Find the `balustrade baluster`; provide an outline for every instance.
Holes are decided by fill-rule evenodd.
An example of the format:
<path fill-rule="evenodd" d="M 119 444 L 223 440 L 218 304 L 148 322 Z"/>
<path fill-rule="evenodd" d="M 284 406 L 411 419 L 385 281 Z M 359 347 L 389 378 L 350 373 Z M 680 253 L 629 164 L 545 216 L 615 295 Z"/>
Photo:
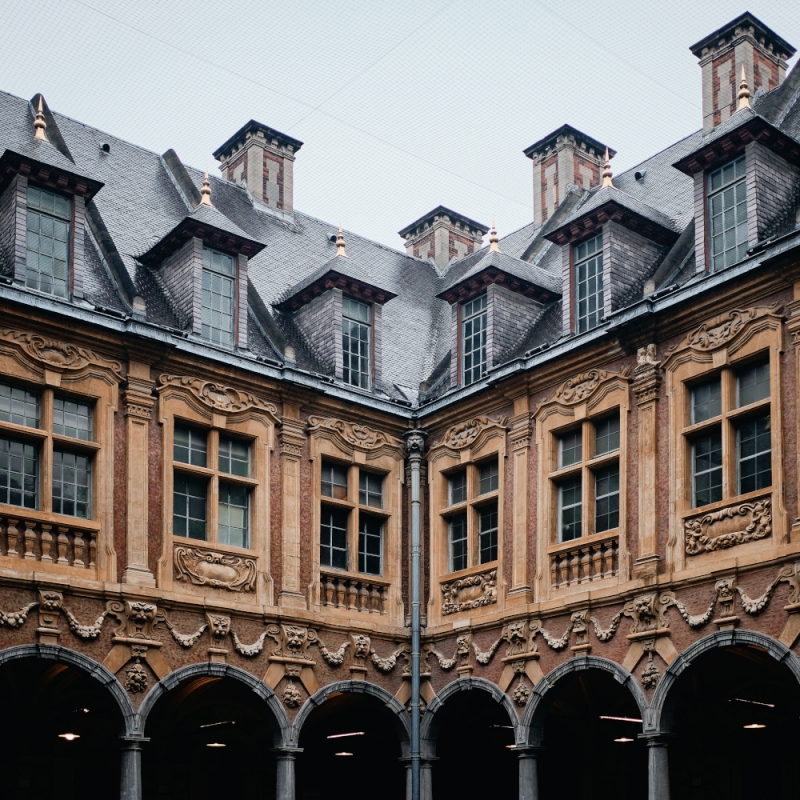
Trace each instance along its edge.
<path fill-rule="evenodd" d="M 593 549 L 592 556 L 591 579 L 596 580 L 603 577 L 601 562 L 603 543 L 598 543 Z"/>
<path fill-rule="evenodd" d="M 570 569 L 571 568 L 569 582 L 569 584 L 578 583 L 580 579 L 580 550 L 576 550 L 571 553 Z"/>
<path fill-rule="evenodd" d="M 356 599 L 357 601 L 357 590 L 355 582 L 351 580 L 348 580 L 348 610 L 357 610 Z"/>
<path fill-rule="evenodd" d="M 51 531 L 52 529 L 52 525 L 45 523 L 41 523 L 41 544 L 42 550 L 41 561 L 47 563 L 52 563 L 53 559 L 51 553 L 53 538 Z"/>
<path fill-rule="evenodd" d="M 359 589 L 359 594 L 358 611 L 369 611 L 369 596 L 370 594 L 366 584 L 362 582 Z"/>
<path fill-rule="evenodd" d="M 339 578 L 337 581 L 337 601 L 336 603 L 337 607 L 344 607 L 345 603 L 344 602 L 346 588 L 345 583 L 343 579 Z"/>
<path fill-rule="evenodd" d="M 8 548 L 7 555 L 11 557 L 18 557 L 19 555 L 16 548 L 18 539 L 19 531 L 17 527 L 19 520 L 10 518 L 8 519 L 7 536 Z"/>
<path fill-rule="evenodd" d="M 386 606 L 388 598 L 388 589 L 385 587 L 379 587 L 379 613 L 383 614 L 386 613 Z"/>
<path fill-rule="evenodd" d="M 92 569 L 96 567 L 97 533 L 93 532 L 87 532 L 88 539 L 89 561 L 88 567 Z"/>
<path fill-rule="evenodd" d="M 63 526 L 58 526 L 57 546 L 58 556 L 57 563 L 66 565 L 70 564 L 67 557 L 67 549 L 69 541 L 67 534 L 70 528 Z"/>
<path fill-rule="evenodd" d="M 581 548 L 581 583 L 591 581 L 591 567 L 590 548 L 589 546 Z"/>
<path fill-rule="evenodd" d="M 558 562 L 559 560 L 557 555 L 553 555 L 550 560 L 551 576 L 551 584 L 556 588 L 559 584 L 559 580 L 557 575 L 558 569 Z"/>
<path fill-rule="evenodd" d="M 73 565 L 77 567 L 84 567 L 84 562 L 83 558 L 85 549 L 85 543 L 80 531 L 76 531 L 74 535 L 74 540 L 73 544 L 74 548 L 74 558 Z"/>
<path fill-rule="evenodd" d="M 24 551 L 23 558 L 27 560 L 35 560 L 36 556 L 34 551 L 36 539 L 35 521 L 25 520 L 24 543 Z"/>

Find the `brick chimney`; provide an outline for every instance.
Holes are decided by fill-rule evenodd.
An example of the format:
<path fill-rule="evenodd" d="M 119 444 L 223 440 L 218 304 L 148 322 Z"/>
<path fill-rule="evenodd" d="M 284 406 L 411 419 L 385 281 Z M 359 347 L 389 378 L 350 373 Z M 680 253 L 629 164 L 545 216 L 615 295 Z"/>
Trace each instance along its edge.
<path fill-rule="evenodd" d="M 738 90 L 743 65 L 748 86 L 753 95 L 761 87 L 768 91 L 777 87 L 784 79 L 788 60 L 797 52 L 794 48 L 750 13 L 746 12 L 691 47 L 691 51 L 699 60 L 702 71 L 703 103 L 703 130 L 707 131 L 727 120 L 736 111 Z"/>
<path fill-rule="evenodd" d="M 277 210 L 291 214 L 293 210 L 293 165 L 296 153 L 303 143 L 251 119 L 212 154 L 220 163 L 220 168 L 223 178 L 233 182 L 246 184 L 255 199 Z"/>
<path fill-rule="evenodd" d="M 534 221 L 538 226 L 547 221 L 566 195 L 567 186 L 573 184 L 588 189 L 600 185 L 606 146 L 569 125 L 564 125 L 527 148 L 523 153 L 533 161 Z M 609 149 L 612 158 L 617 151 Z"/>
<path fill-rule="evenodd" d="M 440 205 L 398 233 L 406 242 L 406 250 L 409 255 L 425 260 L 432 260 L 441 274 L 453 258 L 463 258 L 481 247 L 483 237 L 488 231 L 488 227 Z"/>

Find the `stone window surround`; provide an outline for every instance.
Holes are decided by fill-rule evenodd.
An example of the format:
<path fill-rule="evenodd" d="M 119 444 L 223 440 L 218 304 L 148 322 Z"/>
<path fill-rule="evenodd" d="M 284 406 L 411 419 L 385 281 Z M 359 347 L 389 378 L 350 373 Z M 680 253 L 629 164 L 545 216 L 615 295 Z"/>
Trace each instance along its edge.
<path fill-rule="evenodd" d="M 334 420 L 313 420 L 322 423 L 317 427 L 312 426 L 310 434 L 310 455 L 313 505 L 311 554 L 312 568 L 312 609 L 319 613 L 323 607 L 322 588 L 320 578 L 321 571 L 356 582 L 360 581 L 386 586 L 387 599 L 385 606 L 390 624 L 402 624 L 403 614 L 401 591 L 402 534 L 402 488 L 404 480 L 404 454 L 400 445 L 382 434 L 374 438 L 374 442 L 360 446 L 346 433 L 354 426 Z M 322 503 L 349 510 L 348 524 L 348 570 L 320 566 L 320 538 Z M 383 518 L 383 574 L 379 576 L 358 572 L 358 530 L 354 510 Z M 348 502 L 321 497 L 322 461 L 337 463 L 348 468 Z M 357 501 L 359 489 L 358 472 L 361 468 L 383 475 L 383 509 L 360 505 Z M 365 613 L 327 604 L 325 613 L 355 617 L 363 621 Z M 383 445 L 378 444 L 378 440 L 387 440 Z"/>
<path fill-rule="evenodd" d="M 181 592 L 183 586 L 189 594 L 189 584 L 174 579 L 173 554 L 175 546 L 194 547 L 227 555 L 255 558 L 259 573 L 267 580 L 258 579 L 254 595 L 240 595 L 240 600 L 249 600 L 254 604 L 271 603 L 270 552 L 270 457 L 274 442 L 275 421 L 269 413 L 256 408 L 226 411 L 211 408 L 189 391 L 172 385 L 159 388 L 158 420 L 162 426 L 163 454 L 163 493 L 162 514 L 163 548 L 159 563 L 158 585 L 166 590 Z M 174 461 L 174 431 L 176 423 L 223 435 L 228 435 L 248 441 L 250 446 L 250 480 L 238 479 L 237 483 L 246 482 L 250 487 L 249 528 L 250 548 L 218 544 L 215 524 L 217 509 L 211 492 L 207 492 L 207 540 L 172 536 L 174 472 L 187 465 Z M 211 476 L 220 474 L 209 447 L 206 468 L 186 468 L 186 474 Z M 208 586 L 199 586 L 204 595 L 209 593 Z"/>
<path fill-rule="evenodd" d="M 505 516 L 504 502 L 505 490 L 505 473 L 507 450 L 507 429 L 500 423 L 485 418 L 482 424 L 475 428 L 477 434 L 465 448 L 449 441 L 449 430 L 442 441 L 432 446 L 428 454 L 429 468 L 428 482 L 429 486 L 431 530 L 430 583 L 431 589 L 428 610 L 428 625 L 435 625 L 443 622 L 440 584 L 499 569 L 504 562 Z M 468 510 L 468 546 L 470 550 L 470 566 L 457 572 L 449 572 L 449 477 L 454 471 L 467 468 L 468 478 L 468 501 L 457 507 Z M 497 500 L 498 556 L 496 561 L 478 564 L 478 515 L 476 510 L 484 501 L 492 498 Z M 477 466 L 493 459 L 498 463 L 498 491 L 477 498 Z M 457 619 L 463 615 L 474 617 L 481 614 L 495 613 L 504 607 L 504 592 L 498 592 L 497 603 L 456 613 L 445 620 Z M 469 475 L 472 471 L 476 489 L 471 492 Z"/>
<path fill-rule="evenodd" d="M 598 370 L 599 375 L 593 387 L 583 399 L 577 402 L 565 398 L 563 385 L 552 399 L 541 404 L 536 414 L 536 436 L 538 448 L 538 464 L 537 551 L 537 563 L 543 566 L 537 572 L 535 596 L 542 599 L 602 587 L 614 586 L 629 580 L 627 515 L 628 503 L 628 469 L 631 458 L 628 441 L 628 416 L 631 409 L 629 382 L 626 374 L 608 373 Z M 558 542 L 558 500 L 557 481 L 552 478 L 566 471 L 558 468 L 559 436 L 582 424 L 605 417 L 617 410 L 620 415 L 620 447 L 610 458 L 619 463 L 619 528 L 587 535 L 562 543 Z M 574 550 L 579 547 L 615 538 L 617 542 L 618 573 L 613 577 L 599 579 L 559 588 L 552 585 L 550 563 L 552 555 Z M 587 497 L 593 498 L 593 487 L 587 486 L 584 479 L 583 493 L 584 505 L 582 528 L 585 533 L 593 516 L 593 507 L 587 507 Z M 590 376 L 591 372 L 572 379 L 577 382 Z M 588 460 L 584 455 L 582 471 L 586 473 Z M 607 462 L 605 455 L 597 460 Z"/>
<path fill-rule="evenodd" d="M 33 358 L 4 338 L 0 341 L 0 378 L 9 383 L 36 391 L 42 396 L 42 416 L 37 430 L 0 422 L 0 432 L 35 443 L 40 447 L 39 508 L 33 509 L 4 505 L 0 509 L 2 516 L 52 525 L 54 533 L 59 525 L 93 532 L 96 539 L 96 566 L 93 570 L 57 563 L 55 541 L 50 551 L 54 555 L 52 563 L 33 561 L 29 564 L 39 572 L 69 574 L 92 580 L 117 581 L 113 518 L 114 467 L 113 460 L 114 423 L 119 397 L 119 373 L 105 366 L 89 362 L 75 370 L 61 369 L 56 362 L 50 369 L 45 355 L 40 359 Z M 53 436 L 52 431 L 52 402 L 45 402 L 46 393 L 70 396 L 92 406 L 93 441 L 59 437 L 67 451 L 92 456 L 91 519 L 53 513 L 51 509 Z M 1 556 L 0 565 L 20 569 L 20 559 Z M 23 548 L 18 543 L 17 550 L 21 553 Z M 58 348 L 68 346 L 55 343 Z"/>
<path fill-rule="evenodd" d="M 779 307 L 752 307 L 744 312 L 735 311 L 719 315 L 685 338 L 672 352 L 663 364 L 666 373 L 669 414 L 670 455 L 669 459 L 670 477 L 669 490 L 673 510 L 666 557 L 668 571 L 689 570 L 706 576 L 711 565 L 716 569 L 726 560 L 734 559 L 743 564 L 749 559 L 766 560 L 770 553 L 789 541 L 788 515 L 783 504 L 783 444 L 780 394 L 774 389 L 781 386 L 782 318 Z M 769 357 L 771 397 L 769 408 L 772 436 L 772 487 L 737 496 L 736 482 L 729 483 L 730 467 L 724 473 L 723 500 L 696 509 L 692 507 L 691 444 L 684 430 L 691 429 L 691 387 L 728 369 L 734 370 L 760 357 Z M 686 520 L 763 498 L 771 499 L 771 535 L 757 541 L 746 542 L 731 548 L 688 556 L 684 545 Z M 732 334 L 712 340 L 719 325 L 728 327 Z M 712 346 L 701 343 L 710 331 Z M 728 453 L 727 459 L 735 458 L 735 454 Z"/>

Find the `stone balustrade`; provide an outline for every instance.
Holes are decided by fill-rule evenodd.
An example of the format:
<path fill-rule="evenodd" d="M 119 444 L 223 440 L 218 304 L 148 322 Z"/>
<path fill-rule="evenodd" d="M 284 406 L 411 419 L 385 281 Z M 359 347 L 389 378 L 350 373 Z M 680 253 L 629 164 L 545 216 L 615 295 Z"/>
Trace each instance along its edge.
<path fill-rule="evenodd" d="M 619 569 L 618 535 L 610 537 L 594 539 L 590 541 L 577 540 L 572 546 L 563 548 L 550 553 L 550 562 L 551 584 L 553 588 L 562 588 L 618 576 Z"/>
<path fill-rule="evenodd" d="M 320 605 L 367 613 L 382 614 L 387 614 L 388 584 L 371 578 L 350 576 L 337 573 L 321 573 L 320 578 Z"/>
<path fill-rule="evenodd" d="M 0 515 L 0 556 L 45 564 L 67 566 L 90 570 L 96 570 L 97 552 L 97 530 L 84 526 L 74 524 L 64 525 L 41 521 L 28 514 L 21 513 L 17 516 Z"/>

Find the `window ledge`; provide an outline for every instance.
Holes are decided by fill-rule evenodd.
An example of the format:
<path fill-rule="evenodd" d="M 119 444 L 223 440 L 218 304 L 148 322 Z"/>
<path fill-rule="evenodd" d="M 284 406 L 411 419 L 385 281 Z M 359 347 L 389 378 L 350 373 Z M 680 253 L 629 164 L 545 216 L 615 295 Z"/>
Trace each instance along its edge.
<path fill-rule="evenodd" d="M 485 563 L 454 572 L 448 573 L 438 576 L 439 582 L 444 583 L 482 573 L 499 567 L 499 560 L 490 561 Z"/>
<path fill-rule="evenodd" d="M 772 496 L 773 486 L 771 486 L 745 494 L 730 496 L 719 501 L 702 506 L 689 509 L 682 515 L 684 520 L 702 516 L 730 506 L 748 503 L 757 500 L 765 499 Z"/>
<path fill-rule="evenodd" d="M 593 545 L 606 540 L 619 539 L 621 534 L 622 528 L 616 528 L 586 536 L 579 537 L 568 541 L 549 546 L 547 553 L 556 553 L 564 551 L 568 551 L 585 546 Z"/>

